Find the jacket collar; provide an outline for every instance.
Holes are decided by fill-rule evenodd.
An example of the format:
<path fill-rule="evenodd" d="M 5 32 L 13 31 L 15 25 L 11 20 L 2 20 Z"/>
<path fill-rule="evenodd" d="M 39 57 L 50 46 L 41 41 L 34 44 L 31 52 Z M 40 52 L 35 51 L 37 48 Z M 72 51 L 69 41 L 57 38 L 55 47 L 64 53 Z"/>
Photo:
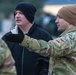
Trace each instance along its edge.
<path fill-rule="evenodd" d="M 71 32 L 76 31 L 76 25 L 75 27 L 71 27 L 73 28 L 68 29 L 61 34 L 60 36 L 63 36 L 67 33 Z"/>
<path fill-rule="evenodd" d="M 35 23 L 34 23 L 30 29 L 27 35 L 30 35 L 31 34 L 36 30 L 38 25 Z"/>
<path fill-rule="evenodd" d="M 30 35 L 32 32 L 36 30 L 38 25 L 35 23 L 34 23 L 27 34 L 25 35 Z M 18 33 L 24 34 L 23 33 L 19 27 L 18 29 Z"/>

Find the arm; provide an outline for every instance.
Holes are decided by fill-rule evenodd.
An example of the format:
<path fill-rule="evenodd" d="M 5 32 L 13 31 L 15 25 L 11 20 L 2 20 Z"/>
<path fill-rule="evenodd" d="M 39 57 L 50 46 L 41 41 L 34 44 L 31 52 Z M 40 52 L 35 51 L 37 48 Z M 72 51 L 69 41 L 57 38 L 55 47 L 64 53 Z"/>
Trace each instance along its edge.
<path fill-rule="evenodd" d="M 73 33 L 69 33 L 64 36 L 59 38 L 58 38 L 54 40 L 52 40 L 47 43 L 47 42 L 42 40 L 38 40 L 31 38 L 26 35 L 25 35 L 24 39 L 21 44 L 23 46 L 28 48 L 28 49 L 40 54 L 41 55 L 46 57 L 52 55 L 50 56 L 57 57 L 66 56 L 67 55 L 74 52 L 75 51 L 71 48 L 73 48 L 75 44 L 74 40 L 75 41 L 76 32 L 75 34 Z"/>
<path fill-rule="evenodd" d="M 50 52 L 48 53 L 49 50 L 48 49 L 49 47 L 47 42 L 42 40 L 38 40 L 28 37 L 30 36 L 25 35 L 24 39 L 21 44 L 23 46 L 29 49 L 29 50 L 33 50 L 31 51 L 38 53 L 43 56 L 49 56 L 50 54 Z"/>
<path fill-rule="evenodd" d="M 41 55 L 47 57 L 48 56 L 59 57 L 71 54 L 75 51 L 76 51 L 75 48 L 76 44 L 75 40 L 76 42 L 76 37 L 75 39 L 76 35 L 76 32 L 69 32 L 71 33 L 67 33 L 66 35 L 56 39 L 52 40 L 51 40 L 47 43 L 46 41 L 34 39 L 29 37 L 30 36 L 25 35 L 25 37 L 23 34 L 22 37 L 18 37 L 22 35 L 21 34 L 10 34 L 6 36 L 6 38 L 8 41 L 21 43 L 22 46 L 26 47 L 30 50 L 40 54 Z"/>
<path fill-rule="evenodd" d="M 16 69 L 14 63 L 15 65 L 15 63 L 12 57 L 11 53 L 9 49 L 5 43 L 4 41 L 0 40 L 0 70 L 1 70 L 0 74 L 4 75 L 9 74 L 7 75 L 11 74 L 9 75 L 13 74 L 11 75 L 18 75 L 16 73 Z"/>
<path fill-rule="evenodd" d="M 1 67 L 5 59 L 6 53 L 5 47 L 2 41 L 0 39 L 0 65 Z"/>

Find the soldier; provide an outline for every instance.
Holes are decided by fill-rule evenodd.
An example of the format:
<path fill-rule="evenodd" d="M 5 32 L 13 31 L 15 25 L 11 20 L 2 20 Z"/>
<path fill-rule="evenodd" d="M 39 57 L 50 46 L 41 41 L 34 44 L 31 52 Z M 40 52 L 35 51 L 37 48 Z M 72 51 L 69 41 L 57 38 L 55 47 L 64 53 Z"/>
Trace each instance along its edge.
<path fill-rule="evenodd" d="M 22 46 L 26 47 L 30 50 L 39 54 L 46 57 L 50 57 L 49 64 L 49 75 L 76 75 L 76 5 L 67 5 L 69 6 L 65 6 L 60 9 L 57 14 L 57 18 L 55 22 L 57 23 L 58 31 L 64 32 L 60 35 L 61 36 L 53 40 L 50 40 L 47 44 L 47 42 L 43 40 L 39 40 L 32 38 L 28 37 L 30 36 L 24 35 L 26 36 L 22 35 L 22 37 L 23 38 L 19 38 L 20 35 L 21 37 L 21 34 L 10 34 L 6 36 L 6 38 L 8 41 L 17 42 L 21 44 Z"/>
<path fill-rule="evenodd" d="M 3 40 L 0 40 L 0 75 L 18 75 L 16 73 L 16 69 L 14 63 L 15 63 L 12 57 L 11 53 L 9 49 Z"/>

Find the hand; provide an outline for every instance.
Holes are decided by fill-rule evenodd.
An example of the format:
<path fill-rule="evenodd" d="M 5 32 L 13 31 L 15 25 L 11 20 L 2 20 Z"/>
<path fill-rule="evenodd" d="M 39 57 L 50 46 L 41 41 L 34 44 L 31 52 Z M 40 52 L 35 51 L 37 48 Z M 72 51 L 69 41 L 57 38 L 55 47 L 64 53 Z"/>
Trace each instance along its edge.
<path fill-rule="evenodd" d="M 5 35 L 5 39 L 8 41 L 12 42 L 21 43 L 23 41 L 24 35 L 25 34 L 15 34 L 9 33 Z"/>

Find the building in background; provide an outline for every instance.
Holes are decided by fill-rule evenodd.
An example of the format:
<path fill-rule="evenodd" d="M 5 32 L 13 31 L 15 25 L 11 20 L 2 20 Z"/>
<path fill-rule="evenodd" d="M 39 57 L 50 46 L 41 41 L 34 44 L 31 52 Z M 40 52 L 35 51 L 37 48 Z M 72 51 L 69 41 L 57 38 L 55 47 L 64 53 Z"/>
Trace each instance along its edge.
<path fill-rule="evenodd" d="M 44 4 L 43 9 L 44 12 L 51 14 L 56 15 L 56 14 L 61 7 L 65 5 L 72 4 L 76 4 L 76 0 L 47 0 L 42 4 Z"/>

